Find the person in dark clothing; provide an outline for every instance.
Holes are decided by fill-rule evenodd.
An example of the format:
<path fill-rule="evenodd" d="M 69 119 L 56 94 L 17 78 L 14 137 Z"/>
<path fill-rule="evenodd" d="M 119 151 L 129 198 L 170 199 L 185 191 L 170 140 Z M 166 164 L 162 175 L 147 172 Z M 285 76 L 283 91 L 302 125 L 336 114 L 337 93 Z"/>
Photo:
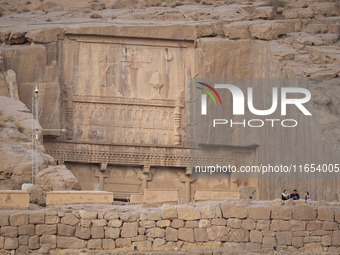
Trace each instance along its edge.
<path fill-rule="evenodd" d="M 306 200 L 310 199 L 309 192 L 307 190 L 305 193 L 305 200 Z"/>
<path fill-rule="evenodd" d="M 298 194 L 296 189 L 294 189 L 292 194 L 290 195 L 290 199 L 297 200 L 301 199 L 300 198 L 299 194 Z"/>
<path fill-rule="evenodd" d="M 286 189 L 282 191 L 284 192 L 281 194 L 281 199 L 284 200 L 288 200 L 289 199 L 289 195 Z"/>

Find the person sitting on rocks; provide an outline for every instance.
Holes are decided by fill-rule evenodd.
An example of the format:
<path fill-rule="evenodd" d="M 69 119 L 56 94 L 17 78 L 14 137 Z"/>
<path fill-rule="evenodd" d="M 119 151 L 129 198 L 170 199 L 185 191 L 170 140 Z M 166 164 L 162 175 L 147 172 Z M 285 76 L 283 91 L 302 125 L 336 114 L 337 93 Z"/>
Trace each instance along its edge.
<path fill-rule="evenodd" d="M 281 195 L 281 199 L 284 200 L 288 200 L 289 199 L 289 195 L 286 189 L 284 189 L 282 194 Z"/>
<path fill-rule="evenodd" d="M 305 199 L 306 201 L 310 199 L 309 192 L 307 190 L 305 193 Z"/>
<path fill-rule="evenodd" d="M 290 195 L 290 199 L 295 200 L 299 200 L 300 198 L 299 194 L 298 194 L 296 189 L 294 189 L 292 194 Z"/>

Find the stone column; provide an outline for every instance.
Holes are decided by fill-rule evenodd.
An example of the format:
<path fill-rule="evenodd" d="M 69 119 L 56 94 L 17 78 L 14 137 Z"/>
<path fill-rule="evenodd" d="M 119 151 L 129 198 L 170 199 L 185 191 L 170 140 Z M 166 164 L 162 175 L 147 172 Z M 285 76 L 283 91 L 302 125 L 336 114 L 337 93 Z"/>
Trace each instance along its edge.
<path fill-rule="evenodd" d="M 104 190 L 104 183 L 105 185 L 104 179 L 108 177 L 109 177 L 109 175 L 107 169 L 107 163 L 101 163 L 100 166 L 100 171 L 96 170 L 95 175 L 95 177 L 99 178 L 99 190 L 102 191 Z"/>
<path fill-rule="evenodd" d="M 188 203 L 192 201 L 191 194 L 191 183 L 195 181 L 196 179 L 189 177 L 191 176 L 187 174 L 188 172 L 188 167 L 186 170 L 186 173 L 181 175 L 180 178 L 180 180 L 183 184 L 184 182 L 184 196 L 185 196 L 182 201 L 184 202 L 182 203 Z"/>

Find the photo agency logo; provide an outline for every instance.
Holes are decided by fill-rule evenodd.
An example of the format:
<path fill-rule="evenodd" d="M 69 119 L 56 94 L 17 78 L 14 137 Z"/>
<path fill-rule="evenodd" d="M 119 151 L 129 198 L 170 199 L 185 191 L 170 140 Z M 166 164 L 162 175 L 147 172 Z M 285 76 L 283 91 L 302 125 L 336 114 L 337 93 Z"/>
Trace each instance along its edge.
<path fill-rule="evenodd" d="M 247 90 L 246 97 L 241 89 L 237 86 L 230 84 L 215 84 L 212 86 L 203 82 L 195 82 L 201 86 L 196 86 L 196 88 L 203 91 L 201 95 L 201 116 L 208 115 L 208 99 L 207 94 L 211 98 L 216 106 L 223 107 L 222 100 L 220 95 L 217 90 L 221 91 L 226 90 L 231 93 L 232 99 L 232 116 L 240 116 L 245 115 L 246 111 L 245 106 L 245 97 L 247 100 L 247 108 L 250 113 L 256 116 L 265 116 L 265 119 L 256 118 L 247 120 L 245 119 L 236 122 L 232 119 L 214 118 L 212 121 L 213 128 L 219 125 L 230 125 L 230 127 L 240 126 L 247 127 L 262 127 L 267 123 L 273 127 L 279 124 L 283 127 L 296 127 L 299 122 L 295 119 L 268 118 L 277 111 L 280 111 L 280 116 L 287 116 L 287 105 L 294 105 L 296 109 L 306 116 L 313 116 L 307 109 L 304 104 L 306 104 L 311 99 L 311 95 L 310 91 L 304 88 L 294 87 L 280 87 L 282 88 L 274 87 L 272 89 L 272 106 L 268 109 L 256 109 L 254 105 L 254 92 L 252 87 L 248 87 Z M 223 112 L 230 110 L 224 106 Z M 216 96 L 220 104 L 217 103 L 215 96 Z"/>

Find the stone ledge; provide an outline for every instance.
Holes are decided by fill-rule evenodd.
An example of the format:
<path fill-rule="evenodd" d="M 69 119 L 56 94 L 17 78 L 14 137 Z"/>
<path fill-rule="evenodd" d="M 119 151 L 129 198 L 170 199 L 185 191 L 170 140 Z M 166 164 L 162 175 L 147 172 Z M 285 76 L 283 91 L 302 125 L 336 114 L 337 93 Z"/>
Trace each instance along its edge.
<path fill-rule="evenodd" d="M 235 191 L 217 190 L 196 190 L 195 194 L 194 195 L 194 201 L 215 201 L 232 200 L 236 200 L 240 199 L 240 193 L 239 191 Z"/>
<path fill-rule="evenodd" d="M 77 204 L 112 204 L 113 200 L 113 194 L 112 192 L 100 191 L 52 191 L 46 193 L 46 205 L 49 206 L 54 205 Z"/>
<path fill-rule="evenodd" d="M 0 209 L 28 209 L 29 207 L 29 194 L 27 191 L 15 190 L 0 190 Z"/>

